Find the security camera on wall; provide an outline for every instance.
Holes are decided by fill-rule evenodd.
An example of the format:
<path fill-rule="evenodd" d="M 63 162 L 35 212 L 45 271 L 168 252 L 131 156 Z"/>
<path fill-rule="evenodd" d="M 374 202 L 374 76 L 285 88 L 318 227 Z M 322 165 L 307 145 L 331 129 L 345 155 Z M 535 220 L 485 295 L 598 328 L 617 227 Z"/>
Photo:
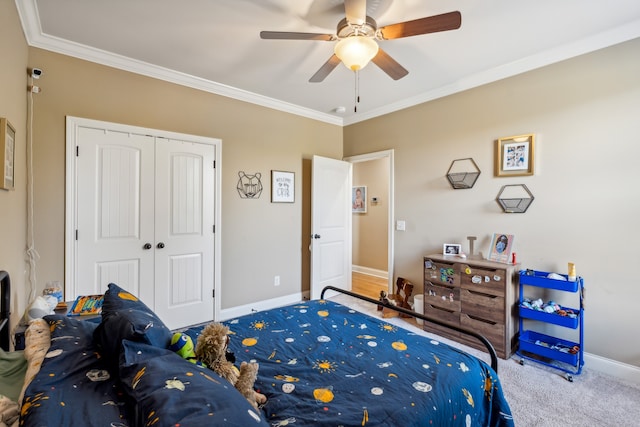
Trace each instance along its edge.
<path fill-rule="evenodd" d="M 33 68 L 31 71 L 31 77 L 35 79 L 39 79 L 43 72 L 41 69 L 37 68 Z"/>

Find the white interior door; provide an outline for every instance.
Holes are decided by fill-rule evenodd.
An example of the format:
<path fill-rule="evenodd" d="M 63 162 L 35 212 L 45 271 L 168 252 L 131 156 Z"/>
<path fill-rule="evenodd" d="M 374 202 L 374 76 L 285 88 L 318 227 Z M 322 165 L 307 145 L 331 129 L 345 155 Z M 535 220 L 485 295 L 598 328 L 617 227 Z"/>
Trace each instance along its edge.
<path fill-rule="evenodd" d="M 116 283 L 136 295 L 158 314 L 170 329 L 174 329 L 212 320 L 219 306 L 214 299 L 214 290 L 220 277 L 219 238 L 214 227 L 219 223 L 219 171 L 216 167 L 219 140 L 157 131 L 127 126 L 68 117 L 67 168 L 67 229 L 65 295 L 68 300 L 80 295 L 104 293 L 109 283 Z"/>
<path fill-rule="evenodd" d="M 351 211 L 350 207 L 351 189 L 351 163 L 339 160 L 314 156 L 312 162 L 311 228 L 312 232 L 311 245 L 311 299 L 318 299 L 324 287 L 330 285 L 342 289 L 351 290 Z"/>
<path fill-rule="evenodd" d="M 80 127 L 78 131 L 78 143 L 76 152 L 77 176 L 77 225 L 76 229 L 77 263 L 75 294 L 70 296 L 97 294 L 105 293 L 108 283 L 115 282 L 147 302 L 153 297 L 153 290 L 140 285 L 153 283 L 154 251 L 149 247 L 154 241 L 154 137 L 91 127 Z"/>
<path fill-rule="evenodd" d="M 171 329 L 203 322 L 211 319 L 203 317 L 203 313 L 213 314 L 214 270 L 213 266 L 214 246 L 214 168 L 215 154 L 213 146 L 176 140 L 158 139 L 156 145 L 155 269 L 155 311 Z"/>

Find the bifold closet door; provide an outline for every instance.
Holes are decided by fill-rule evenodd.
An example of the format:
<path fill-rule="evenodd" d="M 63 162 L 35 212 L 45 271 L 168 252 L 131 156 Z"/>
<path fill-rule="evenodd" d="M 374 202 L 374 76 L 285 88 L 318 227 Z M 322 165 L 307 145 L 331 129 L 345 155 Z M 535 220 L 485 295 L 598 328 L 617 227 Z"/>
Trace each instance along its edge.
<path fill-rule="evenodd" d="M 76 230 L 77 250 L 77 276 L 76 291 L 78 295 L 103 294 L 109 282 L 113 282 L 135 294 L 144 301 L 153 301 L 154 262 L 154 233 L 155 197 L 154 174 L 155 138 L 150 136 L 86 127 L 78 129 L 77 170 L 77 226 Z"/>
<path fill-rule="evenodd" d="M 155 311 L 171 329 L 212 320 L 213 309 L 214 270 L 213 266 L 214 252 L 214 147 L 209 145 L 157 138 L 156 147 L 155 258 Z"/>
<path fill-rule="evenodd" d="M 77 295 L 104 293 L 109 283 L 114 282 L 136 295 L 158 314 L 171 329 L 212 320 L 214 310 L 214 178 L 215 147 L 211 145 L 103 129 L 84 127 L 78 130 L 77 183 L 77 251 Z"/>

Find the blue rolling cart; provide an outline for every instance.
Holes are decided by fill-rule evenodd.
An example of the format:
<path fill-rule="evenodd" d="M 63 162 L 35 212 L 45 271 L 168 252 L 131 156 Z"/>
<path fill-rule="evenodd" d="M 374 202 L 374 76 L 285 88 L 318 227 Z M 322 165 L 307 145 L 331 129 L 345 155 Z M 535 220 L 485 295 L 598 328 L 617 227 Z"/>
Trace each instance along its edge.
<path fill-rule="evenodd" d="M 562 275 L 566 280 L 548 278 L 549 273 L 532 270 L 520 270 L 519 275 L 519 346 L 517 353 L 521 358 L 520 363 L 524 364 L 525 359 L 531 360 L 565 372 L 566 380 L 573 381 L 573 375 L 579 375 L 584 365 L 584 282 L 582 277 L 577 277 L 575 281 L 569 281 L 567 275 Z M 554 312 L 549 312 L 533 307 L 526 302 L 524 291 L 527 286 L 539 287 L 558 291 L 576 293 L 579 300 L 579 307 L 573 308 L 556 305 Z M 524 329 L 524 319 L 556 325 L 571 329 L 577 330 L 578 341 L 574 342 L 544 334 L 531 329 Z"/>

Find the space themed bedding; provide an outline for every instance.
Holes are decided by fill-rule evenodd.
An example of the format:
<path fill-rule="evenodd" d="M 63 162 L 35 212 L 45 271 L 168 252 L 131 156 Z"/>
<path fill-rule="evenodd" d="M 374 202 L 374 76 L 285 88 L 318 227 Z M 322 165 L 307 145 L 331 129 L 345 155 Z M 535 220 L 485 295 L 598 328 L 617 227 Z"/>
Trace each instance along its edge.
<path fill-rule="evenodd" d="M 413 426 L 436 425 L 459 426 L 513 426 L 513 421 L 496 372 L 484 362 L 462 351 L 435 340 L 429 339 L 329 300 L 317 300 L 242 316 L 224 323 L 231 328 L 230 350 L 234 352 L 237 362 L 254 360 L 260 364 L 256 389 L 268 397 L 262 408 L 267 421 L 273 426 Z M 185 330 L 195 341 L 202 327 Z"/>

